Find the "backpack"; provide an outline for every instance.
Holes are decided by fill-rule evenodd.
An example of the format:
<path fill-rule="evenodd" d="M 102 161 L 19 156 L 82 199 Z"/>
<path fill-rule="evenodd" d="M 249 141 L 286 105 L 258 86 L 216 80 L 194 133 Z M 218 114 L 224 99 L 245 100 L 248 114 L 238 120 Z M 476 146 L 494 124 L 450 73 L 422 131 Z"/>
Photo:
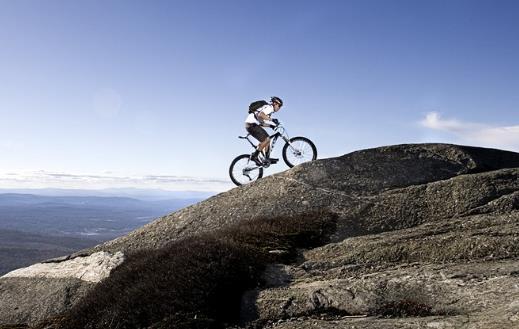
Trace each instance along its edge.
<path fill-rule="evenodd" d="M 268 105 L 268 102 L 264 100 L 260 100 L 258 101 L 252 102 L 249 106 L 248 114 L 252 113 L 256 112 L 256 111 L 265 105 Z"/>

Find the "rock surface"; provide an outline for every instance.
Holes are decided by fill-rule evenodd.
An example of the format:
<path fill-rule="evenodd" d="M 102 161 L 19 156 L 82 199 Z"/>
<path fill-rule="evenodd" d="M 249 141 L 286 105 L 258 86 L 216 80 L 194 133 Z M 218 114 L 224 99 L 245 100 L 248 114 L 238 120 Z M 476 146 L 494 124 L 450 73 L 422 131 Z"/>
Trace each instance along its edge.
<path fill-rule="evenodd" d="M 142 248 L 156 248 L 180 238 L 208 231 L 212 231 L 233 223 L 261 217 L 308 212 L 314 209 L 326 208 L 341 215 L 340 226 L 335 239 L 339 241 L 349 236 L 390 230 L 413 226 L 425 221 L 429 215 L 440 216 L 462 212 L 483 205 L 508 193 L 507 187 L 492 190 L 494 178 L 504 181 L 514 189 L 517 185 L 517 171 L 492 172 L 503 168 L 519 168 L 519 154 L 511 152 L 489 149 L 441 144 L 410 144 L 384 147 L 359 151 L 335 158 L 319 160 L 300 165 L 290 170 L 264 178 L 252 184 L 239 187 L 173 213 L 150 223 L 122 237 L 98 246 L 87 252 L 104 251 L 130 251 Z M 465 183 L 463 179 L 450 181 L 444 186 L 441 182 L 461 175 L 489 172 L 486 181 Z M 401 188 L 411 188 L 415 195 L 411 195 Z M 464 210 L 458 207 L 459 202 L 464 203 Z M 431 186 L 427 191 L 428 183 L 439 183 Z M 427 199 L 415 200 L 416 196 Z"/>
<path fill-rule="evenodd" d="M 312 328 L 314 321 L 340 311 L 342 315 L 374 315 L 383 316 L 389 306 L 405 300 L 428 307 L 428 316 L 418 320 L 414 317 L 380 321 L 379 317 L 367 317 L 363 319 L 335 319 L 337 328 L 393 327 L 398 328 L 429 328 L 441 324 L 441 328 L 459 328 L 470 323 L 470 328 L 514 328 L 519 326 L 519 211 L 505 215 L 479 215 L 440 221 L 439 225 L 429 223 L 413 228 L 347 239 L 339 243 L 331 244 L 305 252 L 305 261 L 294 267 L 286 267 L 269 277 L 288 277 L 284 284 L 257 291 L 253 294 L 254 298 L 244 301 L 248 313 L 244 314 L 248 319 L 260 318 L 275 321 L 283 318 L 286 322 L 274 325 L 284 328 Z"/>
<path fill-rule="evenodd" d="M 2 278 L 24 277 L 25 278 L 75 278 L 89 282 L 96 283 L 109 276 L 110 272 L 125 261 L 123 252 L 118 252 L 113 255 L 107 252 L 98 252 L 84 257 L 77 257 L 69 260 L 40 263 L 24 268 L 12 271 L 1 277 Z"/>
<path fill-rule="evenodd" d="M 124 256 L 122 252 L 118 252 L 113 255 L 107 252 L 97 252 L 85 257 L 78 257 L 71 259 L 56 260 L 37 264 L 10 272 L 0 278 L 0 324 L 17 323 L 34 323 L 50 316 L 58 314 L 69 308 L 83 297 L 94 284 L 109 276 L 110 272 L 124 261 Z"/>
<path fill-rule="evenodd" d="M 264 273 L 266 285 L 243 295 L 243 320 L 261 321 L 265 327 L 302 328 L 519 328 L 519 154 L 497 150 L 441 144 L 419 144 L 390 146 L 356 152 L 341 157 L 311 162 L 218 195 L 159 219 L 125 236 L 71 256 L 72 260 L 76 257 L 102 252 L 127 254 L 143 248 L 157 248 L 175 240 L 261 217 L 301 214 L 323 208 L 337 215 L 337 228 L 331 237 L 332 243 L 310 250 L 302 251 L 300 263 L 288 265 L 274 264 Z M 0 311 L 0 323 L 35 321 L 68 309 L 76 300 L 64 298 L 71 292 L 77 298 L 87 286 L 74 286 L 79 280 L 69 277 L 65 279 L 31 278 L 0 278 L 0 301 L 11 308 Z M 47 308 L 36 306 L 49 295 L 56 297 Z M 43 287 L 29 294 L 23 285 Z M 420 317 L 408 316 L 411 311 L 425 313 Z M 35 305 L 25 306 L 31 295 Z M 71 280 L 64 284 L 59 280 Z"/>
<path fill-rule="evenodd" d="M 57 279 L 49 278 L 2 278 L 0 281 L 0 325 L 15 324 L 35 323 L 50 316 L 56 315 L 68 309 L 82 298 L 91 287 L 95 284 L 77 279 L 61 278 Z"/>

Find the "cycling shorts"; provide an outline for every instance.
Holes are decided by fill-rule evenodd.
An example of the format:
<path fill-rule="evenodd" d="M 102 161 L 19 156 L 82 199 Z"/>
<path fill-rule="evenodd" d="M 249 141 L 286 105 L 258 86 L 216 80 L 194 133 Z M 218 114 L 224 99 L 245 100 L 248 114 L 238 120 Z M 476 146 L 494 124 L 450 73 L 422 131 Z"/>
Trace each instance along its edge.
<path fill-rule="evenodd" d="M 269 136 L 269 134 L 260 126 L 256 124 L 248 124 L 246 127 L 247 132 L 260 142 L 262 142 L 266 140 Z"/>

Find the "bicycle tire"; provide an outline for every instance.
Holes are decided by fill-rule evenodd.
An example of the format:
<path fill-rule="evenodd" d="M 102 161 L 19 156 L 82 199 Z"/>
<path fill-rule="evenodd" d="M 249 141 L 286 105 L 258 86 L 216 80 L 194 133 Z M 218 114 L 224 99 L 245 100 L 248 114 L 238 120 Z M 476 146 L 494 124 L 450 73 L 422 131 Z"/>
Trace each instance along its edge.
<path fill-rule="evenodd" d="M 291 168 L 297 165 L 305 162 L 312 161 L 317 159 L 317 149 L 314 143 L 309 139 L 305 137 L 294 137 L 289 140 L 290 144 L 288 143 L 285 144 L 282 151 L 283 158 L 286 164 Z M 295 159 L 291 158 L 294 157 Z"/>
<path fill-rule="evenodd" d="M 258 167 L 254 161 L 250 160 L 250 154 L 242 154 L 235 158 L 231 163 L 229 170 L 229 175 L 233 183 L 238 186 L 244 185 L 252 182 L 263 177 L 263 167 Z M 249 167 L 250 172 L 257 171 L 257 175 L 247 176 L 246 171 Z"/>

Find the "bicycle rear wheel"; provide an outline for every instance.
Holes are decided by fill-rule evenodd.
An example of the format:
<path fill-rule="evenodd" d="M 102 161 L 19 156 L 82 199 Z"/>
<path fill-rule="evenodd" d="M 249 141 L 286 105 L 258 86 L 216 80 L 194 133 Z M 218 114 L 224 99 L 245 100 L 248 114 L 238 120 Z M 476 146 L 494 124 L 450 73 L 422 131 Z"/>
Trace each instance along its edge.
<path fill-rule="evenodd" d="M 234 159 L 231 164 L 229 170 L 229 174 L 232 182 L 238 186 L 250 183 L 262 177 L 263 175 L 263 168 L 259 166 L 253 161 L 250 158 L 250 154 L 242 154 Z"/>
<path fill-rule="evenodd" d="M 294 137 L 289 140 L 289 142 L 284 145 L 282 152 L 284 160 L 288 167 L 293 167 L 299 164 L 317 159 L 317 151 L 316 147 L 310 139 L 303 137 Z"/>

